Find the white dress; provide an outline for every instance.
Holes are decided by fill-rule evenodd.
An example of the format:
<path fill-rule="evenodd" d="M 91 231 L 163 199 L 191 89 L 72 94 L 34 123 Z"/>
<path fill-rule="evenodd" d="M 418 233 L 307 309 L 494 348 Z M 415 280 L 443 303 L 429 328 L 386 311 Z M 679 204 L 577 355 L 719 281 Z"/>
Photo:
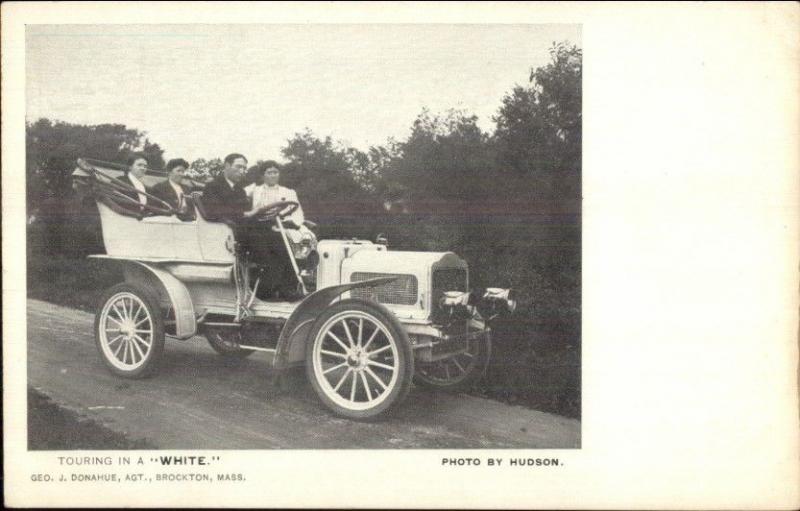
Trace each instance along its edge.
<path fill-rule="evenodd" d="M 251 184 L 245 188 L 245 191 L 251 199 L 253 209 L 257 208 L 280 201 L 291 201 L 299 203 L 297 209 L 290 215 L 286 219 L 290 220 L 300 228 L 298 230 L 292 229 L 287 229 L 286 232 L 292 242 L 299 243 L 302 239 L 304 234 L 312 232 L 304 225 L 305 220 L 303 211 L 295 191 L 279 185 L 273 186 Z"/>

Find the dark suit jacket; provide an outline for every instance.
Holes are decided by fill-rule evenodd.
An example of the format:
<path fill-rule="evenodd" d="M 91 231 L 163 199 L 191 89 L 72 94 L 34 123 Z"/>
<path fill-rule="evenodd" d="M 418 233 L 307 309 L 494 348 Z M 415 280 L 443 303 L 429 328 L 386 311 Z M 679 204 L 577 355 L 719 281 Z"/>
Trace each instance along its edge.
<path fill-rule="evenodd" d="M 149 193 L 161 199 L 171 205 L 173 208 L 178 209 L 180 205 L 179 206 L 178 196 L 168 179 L 157 184 L 150 189 Z M 185 196 L 188 196 L 192 190 L 185 186 L 181 185 Z"/>
<path fill-rule="evenodd" d="M 250 201 L 243 188 L 237 184 L 232 189 L 222 175 L 221 175 L 205 186 L 201 200 L 205 211 L 210 220 L 219 221 L 239 222 L 243 219 L 243 214 L 250 209 Z"/>

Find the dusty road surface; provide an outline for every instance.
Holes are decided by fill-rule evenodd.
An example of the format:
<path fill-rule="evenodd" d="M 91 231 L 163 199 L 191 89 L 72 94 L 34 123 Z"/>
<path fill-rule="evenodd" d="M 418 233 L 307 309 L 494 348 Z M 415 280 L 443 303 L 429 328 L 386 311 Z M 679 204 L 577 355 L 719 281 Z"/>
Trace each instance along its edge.
<path fill-rule="evenodd" d="M 474 397 L 433 392 L 415 387 L 397 412 L 385 419 L 370 424 L 333 417 L 319 401 L 301 371 L 291 375 L 289 388 L 282 391 L 272 385 L 268 356 L 257 353 L 237 365 L 226 364 L 200 336 L 183 342 L 167 340 L 162 366 L 153 377 L 143 380 L 127 380 L 112 375 L 102 363 L 94 345 L 92 314 L 33 300 L 28 300 L 28 383 L 60 405 L 135 440 L 144 440 L 160 449 L 370 448 L 577 448 L 580 441 L 580 421 Z"/>

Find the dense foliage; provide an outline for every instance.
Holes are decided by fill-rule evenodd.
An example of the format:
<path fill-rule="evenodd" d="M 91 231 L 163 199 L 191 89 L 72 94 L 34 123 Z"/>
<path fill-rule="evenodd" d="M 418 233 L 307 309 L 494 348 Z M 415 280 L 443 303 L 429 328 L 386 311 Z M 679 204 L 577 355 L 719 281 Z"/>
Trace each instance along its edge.
<path fill-rule="evenodd" d="M 403 250 L 452 250 L 466 258 L 471 268 L 471 285 L 513 287 L 519 292 L 521 306 L 517 317 L 497 327 L 494 359 L 488 375 L 475 391 L 572 416 L 580 415 L 580 307 L 581 49 L 558 43 L 551 48 L 551 63 L 530 71 L 529 83 L 511 88 L 494 118 L 494 132 L 483 132 L 476 116 L 457 110 L 436 114 L 424 109 L 412 123 L 408 137 L 361 151 L 306 130 L 291 137 L 282 150 L 282 183 L 297 190 L 307 216 L 319 224 L 319 237 L 374 237 L 379 233 L 388 234 L 390 247 Z M 29 230 L 29 287 L 45 298 L 53 278 L 42 278 L 54 262 L 98 251 L 98 226 L 90 206 L 71 202 L 69 176 L 79 155 L 120 162 L 132 149 L 146 151 L 154 168 L 163 163 L 162 150 L 137 130 L 120 125 L 80 126 L 41 119 L 27 126 L 28 205 L 37 205 Z M 215 176 L 222 168 L 221 155 L 192 162 L 190 174 L 201 179 Z M 71 284 L 80 287 L 80 280 L 64 276 Z M 254 168 L 267 162 L 255 161 Z"/>

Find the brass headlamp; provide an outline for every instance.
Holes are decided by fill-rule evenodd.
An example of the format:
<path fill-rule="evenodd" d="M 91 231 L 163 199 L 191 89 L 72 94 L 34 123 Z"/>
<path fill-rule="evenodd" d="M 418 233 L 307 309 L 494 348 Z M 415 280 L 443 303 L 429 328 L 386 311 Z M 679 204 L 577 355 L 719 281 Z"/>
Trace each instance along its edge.
<path fill-rule="evenodd" d="M 441 310 L 446 313 L 449 319 L 467 319 L 473 316 L 474 309 L 472 296 L 470 292 L 456 291 L 445 291 L 439 302 Z"/>
<path fill-rule="evenodd" d="M 515 310 L 517 306 L 517 302 L 513 297 L 512 289 L 500 288 L 487 288 L 477 306 L 478 311 L 485 320 L 490 320 L 500 316 L 506 316 L 512 314 Z"/>

